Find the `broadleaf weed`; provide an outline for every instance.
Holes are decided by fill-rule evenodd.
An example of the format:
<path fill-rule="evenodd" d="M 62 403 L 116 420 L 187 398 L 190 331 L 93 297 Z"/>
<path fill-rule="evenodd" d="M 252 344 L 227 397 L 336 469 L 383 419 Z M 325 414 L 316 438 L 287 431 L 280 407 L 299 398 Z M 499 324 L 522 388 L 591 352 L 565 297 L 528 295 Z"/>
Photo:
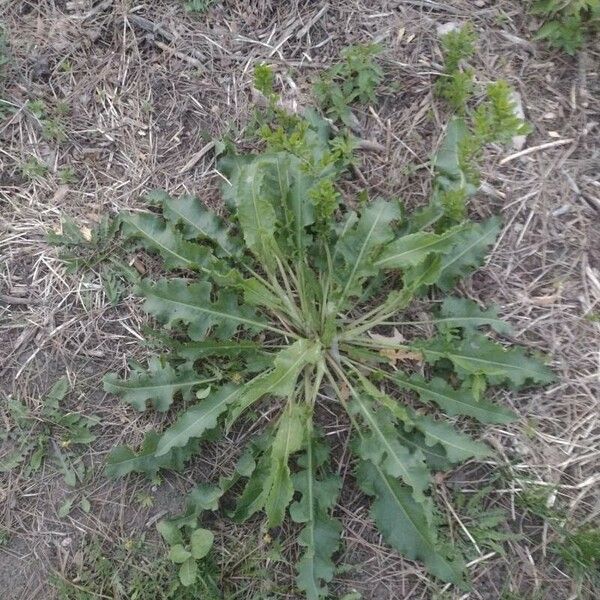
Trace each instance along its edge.
<path fill-rule="evenodd" d="M 287 517 L 299 525 L 302 551 L 297 567 L 297 587 L 311 600 L 325 597 L 336 570 L 333 557 L 341 546 L 341 526 L 336 509 L 341 486 L 330 441 L 318 416 L 322 404 L 333 405 L 348 426 L 358 486 L 371 500 L 371 516 L 386 541 L 409 558 L 422 561 L 433 576 L 463 586 L 465 565 L 458 549 L 441 539 L 431 493 L 433 472 L 491 454 L 489 447 L 459 431 L 442 415 L 470 417 L 482 423 L 508 423 L 516 416 L 485 398 L 487 388 L 506 384 L 516 388 L 551 382 L 552 374 L 543 363 L 520 348 L 508 348 L 495 338 L 511 331 L 494 310 L 483 310 L 470 300 L 447 295 L 439 310 L 432 310 L 429 320 L 436 333 L 423 339 L 404 315 L 413 300 L 428 290 L 447 291 L 481 264 L 500 230 L 497 217 L 477 224 L 466 219 L 463 202 L 473 192 L 477 161 L 484 144 L 515 129 L 506 114 L 506 88 L 491 87 L 489 103 L 469 120 L 453 120 L 434 162 L 436 177 L 431 204 L 410 214 L 399 201 L 361 199 L 354 210 L 343 202 L 337 186 L 352 160 L 353 141 L 343 133 L 334 137 L 331 125 L 312 110 L 299 117 L 270 106 L 272 120 L 259 129 L 265 149 L 251 154 L 226 153 L 218 166 L 227 179 L 222 192 L 230 214 L 222 219 L 195 198 L 156 194 L 152 212 L 122 214 L 120 234 L 135 246 L 162 256 L 169 276 L 159 280 L 141 279 L 136 292 L 145 299 L 144 310 L 166 328 L 163 354 L 151 358 L 147 371 L 137 368 L 126 380 L 113 373 L 104 378 L 105 391 L 118 394 L 136 409 L 179 412 L 163 433 L 150 432 L 138 452 L 124 446 L 112 450 L 107 472 L 116 477 L 139 471 L 153 477 L 164 468 L 182 468 L 201 447 L 245 421 L 263 420 L 262 434 L 250 436 L 233 473 L 211 484 L 201 483 L 190 494 L 183 514 L 158 525 L 171 550 L 170 557 L 179 566 L 181 583 L 192 584 L 201 552 L 194 553 L 193 536 L 204 536 L 205 515 L 233 502 L 232 519 L 243 522 L 263 512 L 267 529 L 279 527 Z M 344 122 L 342 103 L 371 101 L 382 71 L 372 66 L 375 48 L 345 51 L 345 60 L 320 81 L 334 82 L 336 91 L 316 90 L 324 112 Z M 267 70 L 260 66 L 254 84 L 269 95 L 272 88 Z M 502 542 L 491 533 L 498 515 L 479 532 L 489 546 Z M 456 193 L 455 205 L 440 200 L 440 193 Z M 389 329 L 399 323 L 408 329 L 400 337 Z M 269 406 L 269 418 L 261 418 L 260 406 Z"/>

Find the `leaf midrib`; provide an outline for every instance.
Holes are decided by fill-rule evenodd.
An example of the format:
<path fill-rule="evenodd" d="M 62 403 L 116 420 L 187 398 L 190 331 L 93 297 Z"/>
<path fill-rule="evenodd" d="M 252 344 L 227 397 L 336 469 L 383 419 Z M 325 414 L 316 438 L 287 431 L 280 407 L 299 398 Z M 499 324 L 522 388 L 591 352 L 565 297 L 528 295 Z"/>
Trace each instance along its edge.
<path fill-rule="evenodd" d="M 219 311 L 202 307 L 196 304 L 192 304 L 179 300 L 173 299 L 172 297 L 157 293 L 156 287 L 150 291 L 155 296 L 162 299 L 167 302 L 187 307 L 202 313 L 205 313 L 244 323 L 246 323 L 273 330 L 279 332 L 279 330 L 271 327 L 267 324 L 244 317 L 242 317 Z"/>
<path fill-rule="evenodd" d="M 194 265 L 195 263 L 189 259 L 179 254 L 172 249 L 160 242 L 157 237 L 153 237 L 149 232 L 144 229 L 136 222 L 127 219 L 128 224 L 132 225 L 136 229 L 147 239 L 161 248 L 168 253 L 180 259 L 189 265 Z M 166 229 L 161 232 L 162 234 L 166 233 Z"/>
<path fill-rule="evenodd" d="M 425 353 L 430 353 L 445 357 L 455 357 L 461 359 L 466 359 L 478 363 L 493 365 L 502 367 L 504 372 L 506 372 L 507 367 L 525 372 L 531 375 L 532 371 L 528 368 L 517 364 L 497 362 L 497 361 L 489 359 L 483 359 L 470 355 L 464 355 L 449 351 L 437 351 L 424 348 L 419 349 Z"/>
<path fill-rule="evenodd" d="M 210 234 L 199 226 L 199 225 L 190 219 L 183 213 L 178 209 L 179 203 L 176 207 L 171 201 L 168 206 L 170 210 L 172 210 L 181 219 L 192 227 L 199 232 L 204 237 L 215 241 L 222 250 L 225 251 L 228 257 L 232 257 L 232 254 L 221 242 L 216 235 Z"/>
<path fill-rule="evenodd" d="M 389 442 L 387 438 L 380 429 L 379 425 L 373 417 L 368 408 L 364 406 L 359 395 L 357 394 L 354 396 L 361 408 L 361 412 L 365 415 L 370 424 L 372 429 L 376 432 L 378 436 L 383 442 L 389 455 L 392 456 L 401 469 L 405 473 L 406 483 L 413 489 L 413 493 L 423 496 L 423 490 L 416 487 L 408 482 L 413 480 L 403 461 L 398 457 Z"/>
<path fill-rule="evenodd" d="M 404 507 L 404 506 L 400 499 L 396 494 L 394 490 L 390 485 L 388 479 L 381 469 L 378 465 L 374 465 L 389 492 L 396 501 L 397 506 L 399 506 L 402 512 L 413 527 L 429 550 L 429 552 L 438 556 L 447 564 L 450 570 L 454 571 L 450 563 L 438 552 L 434 542 L 423 534 L 421 530 L 416 524 Z"/>
<path fill-rule="evenodd" d="M 225 405 L 227 405 L 236 394 L 240 393 L 240 388 L 236 388 L 229 394 L 223 398 L 220 402 L 216 404 L 208 410 L 204 412 L 187 427 L 179 433 L 174 436 L 169 443 L 161 447 L 161 442 L 159 441 L 155 455 L 160 456 L 165 454 L 173 448 L 178 446 L 179 440 L 186 435 L 191 430 L 195 428 L 198 422 L 204 420 L 218 409 Z M 203 403 L 199 403 L 189 410 L 201 409 Z M 185 418 L 185 413 L 181 416 Z M 209 402 L 208 398 L 205 402 Z"/>
<path fill-rule="evenodd" d="M 475 240 L 462 251 L 452 257 L 447 263 L 442 265 L 442 273 L 451 265 L 456 262 L 472 249 L 483 241 L 490 237 L 494 235 L 495 229 L 491 228 L 490 230 L 486 231 Z"/>
<path fill-rule="evenodd" d="M 438 236 L 437 238 L 429 242 L 418 247 L 407 250 L 403 252 L 398 253 L 391 256 L 380 259 L 374 263 L 376 267 L 384 264 L 400 257 L 412 254 L 418 251 L 421 251 L 437 244 L 445 239 L 447 239 L 442 236 Z M 411 234 L 414 235 L 420 235 L 418 234 Z"/>
<path fill-rule="evenodd" d="M 362 245 L 358 255 L 358 259 L 355 261 L 354 266 L 341 295 L 340 304 L 345 299 L 349 288 L 354 278 L 356 272 L 362 261 L 362 257 L 371 238 L 374 230 L 379 222 L 383 213 L 386 208 L 386 205 L 382 203 L 379 211 Z"/>
<path fill-rule="evenodd" d="M 130 386 L 121 384 L 112 383 L 108 382 L 115 388 L 121 390 L 130 391 L 145 390 L 191 386 L 215 381 L 219 378 L 214 377 L 210 378 L 182 382 L 164 383 L 164 384 L 140 386 L 134 382 L 130 382 Z"/>
<path fill-rule="evenodd" d="M 433 444 L 438 443 L 445 447 L 449 447 L 454 448 L 463 452 L 467 452 L 474 456 L 476 455 L 473 449 L 470 449 L 466 446 L 459 445 L 455 442 L 446 440 L 448 438 L 442 438 L 436 433 L 434 433 L 424 425 L 418 429 L 427 437 L 437 441 Z M 479 443 L 464 436 L 465 442 L 470 442 L 473 446 L 477 446 Z M 421 417 L 415 421 L 418 427 L 420 422 L 427 421 Z M 457 438 L 461 439 L 461 435 L 458 431 L 453 431 Z M 438 425 L 434 421 L 432 425 Z"/>
<path fill-rule="evenodd" d="M 487 412 L 495 414 L 502 413 L 501 408 L 487 403 L 483 404 L 471 404 L 461 399 L 458 399 L 433 389 L 425 385 L 421 385 L 410 380 L 396 376 L 392 378 L 401 385 L 418 392 L 421 397 L 422 392 L 441 399 L 448 400 L 454 403 L 471 408 L 471 409 L 480 410 L 485 413 Z"/>

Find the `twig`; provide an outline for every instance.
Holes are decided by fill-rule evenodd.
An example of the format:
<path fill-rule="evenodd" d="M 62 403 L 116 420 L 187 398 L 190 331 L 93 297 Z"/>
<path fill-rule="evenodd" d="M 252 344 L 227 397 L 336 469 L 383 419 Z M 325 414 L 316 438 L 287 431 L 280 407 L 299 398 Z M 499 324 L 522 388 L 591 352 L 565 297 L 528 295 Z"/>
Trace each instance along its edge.
<path fill-rule="evenodd" d="M 158 40 L 153 40 L 153 43 L 158 47 L 165 51 L 170 53 L 178 58 L 188 62 L 199 69 L 203 69 L 202 62 L 198 59 L 176 50 L 167 44 Z"/>
<path fill-rule="evenodd" d="M 17 297 L 9 295 L 0 294 L 0 302 L 3 302 L 7 304 L 20 305 L 30 305 L 39 304 L 39 301 L 31 298 Z"/>
<path fill-rule="evenodd" d="M 434 11 L 446 12 L 454 14 L 458 14 L 460 11 L 454 7 L 444 4 L 439 3 L 432 0 L 399 0 L 399 4 L 406 4 L 416 6 L 422 8 L 429 8 Z"/>
<path fill-rule="evenodd" d="M 209 142 L 190 158 L 187 163 L 183 166 L 179 172 L 179 174 L 182 174 L 193 168 L 202 157 L 215 146 L 215 141 Z"/>
<path fill-rule="evenodd" d="M 178 36 L 163 27 L 144 17 L 134 14 L 130 14 L 125 17 L 131 24 L 152 34 L 155 34 L 170 42 L 174 42 Z M 206 56 L 200 51 L 191 47 L 188 54 L 180 52 L 161 42 L 156 40 L 151 40 L 161 49 L 170 51 L 178 57 L 191 63 L 198 67 L 203 65 L 197 61 L 206 61 Z"/>
<path fill-rule="evenodd" d="M 316 14 L 314 17 L 312 17 L 302 29 L 296 33 L 295 38 L 299 40 L 304 37 L 315 24 L 325 13 L 329 8 L 329 2 L 327 2 Z"/>
<path fill-rule="evenodd" d="M 550 142 L 545 143 L 537 146 L 530 147 L 515 153 L 506 157 L 501 160 L 499 164 L 503 165 L 515 159 L 535 152 L 539 150 L 543 150 L 562 145 L 569 144 L 574 142 L 574 138 L 569 138 L 567 139 L 557 140 Z"/>
<path fill-rule="evenodd" d="M 126 19 L 134 25 L 151 33 L 158 34 L 164 38 L 170 41 L 174 41 L 175 37 L 172 33 L 150 20 L 144 17 L 138 15 L 132 14 L 126 15 Z"/>

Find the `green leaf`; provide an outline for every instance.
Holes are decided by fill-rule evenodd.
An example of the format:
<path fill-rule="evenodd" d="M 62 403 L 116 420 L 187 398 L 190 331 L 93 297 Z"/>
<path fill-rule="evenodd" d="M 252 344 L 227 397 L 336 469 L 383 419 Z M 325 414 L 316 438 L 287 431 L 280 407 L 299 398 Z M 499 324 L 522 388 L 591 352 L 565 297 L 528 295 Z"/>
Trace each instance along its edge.
<path fill-rule="evenodd" d="M 366 277 L 375 275 L 380 267 L 379 263 L 375 263 L 374 259 L 384 245 L 393 239 L 394 234 L 391 224 L 401 218 L 400 204 L 379 199 L 369 205 L 364 209 L 355 225 L 344 230 L 337 243 L 334 250 L 334 259 L 338 256 L 343 259 L 343 267 L 335 272 L 341 289 L 339 301 L 342 305 L 345 297 L 359 296 L 362 291 L 362 282 Z"/>
<path fill-rule="evenodd" d="M 179 578 L 181 583 L 184 587 L 188 587 L 194 584 L 197 578 L 197 564 L 194 558 L 190 557 L 181 565 L 179 572 Z"/>
<path fill-rule="evenodd" d="M 189 399 L 193 390 L 199 387 L 215 381 L 217 378 L 198 374 L 191 370 L 177 371 L 167 363 L 163 363 L 158 359 L 150 359 L 148 373 L 135 373 L 127 380 L 119 379 L 116 374 L 107 374 L 103 379 L 104 388 L 106 392 L 117 394 L 139 411 L 144 411 L 148 400 L 158 410 L 164 412 L 168 410 L 176 393 L 180 392 L 185 399 Z"/>
<path fill-rule="evenodd" d="M 207 431 L 216 427 L 218 417 L 225 412 L 227 406 L 239 397 L 242 389 L 236 386 L 228 384 L 210 393 L 208 397 L 185 411 L 172 426 L 167 429 L 161 437 L 156 450 L 156 456 L 161 456 L 171 451 L 172 448 L 185 446 L 192 437 L 199 438 Z"/>
<path fill-rule="evenodd" d="M 435 471 L 444 471 L 450 468 L 452 464 L 448 459 L 445 449 L 441 444 L 429 445 L 426 443 L 425 436 L 419 431 L 414 429 L 407 431 L 408 425 L 404 429 L 398 429 L 398 438 L 401 443 L 412 450 L 420 450 L 423 454 L 428 467 Z"/>
<path fill-rule="evenodd" d="M 464 119 L 455 117 L 449 122 L 441 145 L 433 160 L 433 166 L 436 171 L 452 179 L 459 180 L 463 179 L 464 175 L 460 166 L 459 149 L 460 144 L 469 133 Z"/>
<path fill-rule="evenodd" d="M 306 435 L 306 406 L 292 403 L 291 402 L 280 417 L 271 452 L 270 471 L 265 483 L 265 498 L 264 505 L 269 527 L 280 526 L 284 519 L 286 508 L 291 502 L 294 492 L 289 465 L 289 456 L 302 448 Z"/>
<path fill-rule="evenodd" d="M 310 236 L 307 232 L 307 228 L 315 222 L 315 211 L 314 206 L 310 199 L 309 191 L 314 182 L 302 169 L 301 159 L 287 152 L 280 152 L 273 155 L 264 155 L 261 161 L 261 167 L 265 173 L 262 192 L 269 200 L 275 210 L 280 227 L 276 231 L 277 246 L 286 250 L 286 254 L 297 259 L 304 257 L 306 248 L 310 241 Z"/>
<path fill-rule="evenodd" d="M 506 349 L 500 345 L 479 334 L 473 334 L 465 340 L 450 342 L 435 338 L 431 340 L 415 343 L 414 347 L 421 349 L 427 361 L 433 363 L 437 362 L 441 358 L 446 358 L 452 362 L 458 375 L 464 378 L 476 374 L 485 375 L 491 383 L 507 382 L 518 388 L 530 383 L 548 384 L 554 380 L 552 372 L 538 360 L 528 357 L 522 348 Z"/>
<path fill-rule="evenodd" d="M 184 563 L 193 555 L 188 551 L 180 544 L 176 544 L 170 548 L 169 558 L 173 563 L 180 564 Z"/>
<path fill-rule="evenodd" d="M 373 403 L 364 396 L 356 393 L 350 405 L 351 412 L 360 416 L 367 429 L 365 432 L 361 431 L 360 443 L 357 451 L 362 458 L 382 467 L 384 472 L 394 477 L 401 477 L 406 484 L 412 488 L 415 500 L 419 502 L 425 501 L 424 491 L 428 488 L 430 481 L 423 454 L 418 449 L 412 452 L 400 443 L 398 433 L 393 424 L 393 417 L 387 409 L 374 410 Z"/>
<path fill-rule="evenodd" d="M 74 501 L 74 498 L 67 498 L 59 508 L 57 512 L 57 516 L 62 519 L 69 515 L 72 509 Z"/>
<path fill-rule="evenodd" d="M 168 468 L 181 471 L 185 463 L 197 449 L 197 440 L 191 440 L 184 448 L 175 448 L 169 453 L 159 456 L 155 456 L 156 451 L 160 437 L 156 432 L 150 432 L 145 436 L 141 451 L 137 454 L 125 446 L 120 446 L 113 449 L 107 459 L 106 474 L 112 478 L 118 478 L 133 472 L 143 473 L 149 476 L 153 476 L 162 468 Z"/>
<path fill-rule="evenodd" d="M 403 388 L 412 390 L 418 393 L 420 398 L 424 402 L 434 402 L 450 416 L 464 415 L 472 417 L 483 423 L 491 423 L 504 424 L 515 420 L 516 416 L 513 412 L 503 407 L 476 398 L 468 387 L 464 385 L 457 391 L 445 381 L 439 377 L 435 377 L 428 381 L 419 375 L 415 374 L 409 377 L 399 374 L 395 374 L 392 379 Z"/>
<path fill-rule="evenodd" d="M 240 250 L 239 242 L 230 236 L 228 229 L 224 222 L 209 209 L 203 206 L 197 198 L 189 196 L 183 196 L 176 199 L 167 196 L 162 202 L 164 217 L 175 225 L 181 224 L 184 238 L 188 240 L 198 238 L 207 239 L 215 243 L 223 256 L 234 256 L 239 254 Z"/>
<path fill-rule="evenodd" d="M 332 557 L 339 547 L 340 542 L 341 524 L 329 514 L 336 502 L 341 484 L 340 478 L 329 474 L 319 478 L 317 472 L 328 457 L 329 450 L 314 438 L 308 441 L 305 453 L 298 462 L 303 469 L 293 476 L 294 488 L 302 497 L 290 506 L 290 515 L 293 521 L 305 525 L 299 536 L 298 541 L 306 550 L 297 565 L 298 576 L 296 580 L 298 588 L 305 593 L 308 600 L 316 600 L 327 597 L 327 588 L 322 582 L 328 583 L 333 579 L 335 568 Z"/>
<path fill-rule="evenodd" d="M 286 304 L 284 299 L 278 296 L 270 290 L 267 286 L 257 279 L 251 278 L 244 280 L 242 286 L 244 293 L 244 299 L 247 304 L 258 307 L 264 307 L 273 311 L 285 311 Z"/>
<path fill-rule="evenodd" d="M 193 362 L 199 359 L 212 356 L 227 357 L 232 358 L 247 354 L 256 354 L 262 349 L 262 345 L 256 342 L 244 340 L 229 340 L 221 341 L 208 339 L 208 340 L 173 343 L 170 344 L 177 356 Z"/>
<path fill-rule="evenodd" d="M 63 376 L 55 382 L 44 400 L 44 407 L 53 410 L 59 410 L 59 404 L 66 396 L 69 390 L 69 382 L 66 376 Z"/>
<path fill-rule="evenodd" d="M 211 249 L 197 244 L 185 241 L 181 235 L 170 227 L 161 217 L 148 213 L 131 213 L 121 217 L 123 235 L 129 238 L 138 240 L 144 248 L 158 252 L 164 258 L 166 269 L 194 269 L 209 268 L 214 260 Z"/>
<path fill-rule="evenodd" d="M 441 318 L 436 320 L 436 324 L 441 324 L 446 328 L 461 328 L 468 332 L 474 331 L 478 327 L 488 325 L 497 332 L 501 334 L 513 335 L 512 327 L 509 324 L 498 317 L 497 309 L 493 308 L 483 310 L 474 302 L 464 298 L 448 297 L 444 299 L 440 313 Z"/>
<path fill-rule="evenodd" d="M 161 519 L 155 526 L 167 544 L 171 546 L 181 545 L 183 542 L 183 537 L 181 532 L 179 528 L 172 523 L 163 519 Z"/>
<path fill-rule="evenodd" d="M 465 276 L 482 265 L 489 248 L 495 241 L 501 229 L 501 220 L 497 217 L 493 217 L 482 223 L 473 223 L 457 234 L 452 251 L 444 256 L 442 260 L 440 275 L 435 285 L 444 290 L 450 289 L 454 286 L 457 279 Z"/>
<path fill-rule="evenodd" d="M 166 280 L 163 279 L 154 284 L 145 281 L 141 282 L 138 291 L 145 298 L 144 309 L 168 327 L 172 327 L 175 323 L 180 322 L 188 325 L 188 334 L 193 341 L 203 340 L 210 333 L 219 340 L 231 339 L 240 326 L 253 330 L 259 330 L 267 326 L 261 318 L 257 316 L 252 308 L 239 304 L 235 293 L 225 290 L 220 292 L 217 299 L 211 301 L 212 286 L 209 282 L 189 283 L 181 279 Z"/>
<path fill-rule="evenodd" d="M 209 530 L 200 528 L 193 531 L 190 538 L 191 552 L 194 559 L 201 559 L 205 557 L 213 546 L 214 540 L 214 534 Z"/>
<path fill-rule="evenodd" d="M 269 165 L 270 159 L 256 159 L 240 168 L 236 189 L 237 217 L 243 232 L 245 243 L 249 250 L 264 264 L 267 269 L 272 269 L 276 263 L 275 259 L 280 253 L 275 240 L 276 223 L 277 221 L 275 209 L 264 192 L 263 188 Z"/>
<path fill-rule="evenodd" d="M 364 492 L 375 497 L 370 514 L 387 542 L 397 550 L 410 559 L 423 561 L 429 572 L 443 580 L 457 584 L 462 583 L 462 565 L 459 559 L 450 560 L 440 549 L 432 523 L 430 502 L 423 504 L 415 501 L 409 488 L 399 483 L 376 465 L 368 461 L 361 461 L 357 475 L 357 479 Z"/>
<path fill-rule="evenodd" d="M 414 267 L 423 263 L 430 254 L 448 254 L 455 245 L 464 228 L 459 226 L 449 230 L 443 234 L 439 234 L 422 232 L 410 234 L 399 238 L 387 245 L 385 249 L 375 263 L 376 267 L 384 269 L 392 269 Z"/>
<path fill-rule="evenodd" d="M 448 458 L 452 463 L 460 463 L 472 458 L 482 458 L 490 456 L 491 452 L 490 448 L 484 444 L 474 441 L 466 435 L 459 433 L 451 426 L 439 421 L 435 421 L 432 419 L 423 415 L 414 415 L 413 420 L 415 425 L 425 436 L 425 442 L 429 447 L 433 447 L 438 444 L 442 446 L 445 450 Z"/>
<path fill-rule="evenodd" d="M 232 515 L 233 519 L 237 522 L 244 522 L 255 513 L 263 508 L 266 494 L 265 487 L 265 483 L 269 475 L 269 471 L 271 464 L 271 458 L 269 453 L 264 453 L 255 465 L 242 493 L 237 502 L 235 510 Z"/>
<path fill-rule="evenodd" d="M 224 492 L 222 488 L 218 486 L 206 484 L 198 484 L 188 495 L 188 503 L 194 506 L 195 509 L 198 513 L 207 510 L 214 511 L 218 509 L 218 502 Z"/>
<path fill-rule="evenodd" d="M 239 398 L 233 406 L 227 419 L 227 427 L 237 420 L 240 414 L 255 402 L 264 396 L 269 394 L 281 397 L 288 397 L 293 393 L 298 376 L 304 367 L 310 364 L 315 364 L 321 357 L 321 342 L 304 339 L 300 339 L 287 348 L 281 351 L 275 356 L 272 369 L 256 377 L 245 384 Z"/>

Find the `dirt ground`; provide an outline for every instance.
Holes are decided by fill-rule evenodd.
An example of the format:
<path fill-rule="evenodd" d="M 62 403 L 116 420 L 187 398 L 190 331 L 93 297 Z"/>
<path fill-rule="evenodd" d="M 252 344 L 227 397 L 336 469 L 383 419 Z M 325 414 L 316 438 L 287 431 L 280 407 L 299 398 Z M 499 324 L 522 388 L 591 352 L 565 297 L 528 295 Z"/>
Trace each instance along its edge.
<path fill-rule="evenodd" d="M 379 41 L 386 77 L 376 106 L 357 111 L 363 138 L 381 143 L 385 152 L 361 152 L 359 173 L 347 192 L 368 187 L 373 196 L 402 197 L 410 207 L 425 203 L 430 189 L 425 165 L 439 139 L 448 116 L 432 96 L 432 84 L 441 67 L 437 27 L 448 22 L 472 22 L 480 38 L 474 63 L 479 81 L 507 79 L 521 95 L 525 116 L 533 128 L 520 157 L 513 148 L 491 148 L 484 168 L 482 189 L 471 205 L 475 219 L 501 213 L 506 226 L 485 267 L 460 288 L 463 295 L 497 306 L 514 327 L 517 342 L 548 354 L 559 381 L 547 389 L 499 395 L 522 417 L 515 425 L 491 428 L 485 435 L 500 457 L 485 464 L 466 467 L 440 481 L 438 494 L 445 503 L 458 493 L 489 486 L 486 506 L 506 510 L 504 529 L 521 535 L 504 543 L 505 553 L 481 549 L 469 566 L 474 589 L 460 593 L 430 582 L 421 566 L 402 559 L 383 544 L 370 523 L 365 503 L 350 483 L 338 516 L 345 524 L 343 568 L 331 588 L 336 599 L 356 589 L 367 600 L 447 598 L 555 600 L 598 597 L 599 591 L 580 586 L 551 551 L 561 535 L 525 505 L 524 492 L 542 493 L 542 508 L 560 511 L 565 524 L 590 525 L 600 517 L 600 353 L 600 110 L 599 47 L 593 46 L 573 58 L 530 42 L 535 24 L 520 1 L 218 0 L 204 16 L 186 14 L 180 1 L 0 0 L 8 57 L 0 98 L 9 105 L 0 122 L 0 418 L 6 431 L 12 427 L 7 410 L 9 398 L 20 400 L 35 415 L 52 385 L 65 374 L 72 388 L 65 401 L 70 410 L 99 417 L 95 440 L 80 451 L 88 475 L 73 489 L 50 459 L 28 478 L 19 468 L 0 473 L 0 597 L 4 600 L 55 599 L 49 575 L 69 576 L 86 540 L 99 539 L 107 552 L 145 534 L 152 538 L 157 518 L 178 509 L 195 478 L 218 475 L 229 467 L 237 450 L 235 433 L 182 475 L 167 475 L 161 485 L 136 478 L 108 482 L 102 470 L 108 450 L 118 443 L 139 444 L 144 434 L 161 423 L 157 415 L 136 413 L 100 390 L 105 372 L 125 369 L 128 357 L 144 358 L 149 352 L 142 342 L 145 319 L 132 295 L 112 305 L 99 278 L 90 272 L 68 272 L 47 237 L 67 215 L 81 228 L 93 228 L 103 215 L 146 205 L 143 194 L 158 187 L 174 194 L 197 194 L 207 203 L 218 207 L 220 178 L 209 141 L 226 136 L 244 144 L 244 127 L 251 119 L 253 66 L 263 61 L 272 65 L 286 102 L 293 108 L 308 103 L 311 77 L 350 44 Z M 256 526 L 234 526 L 216 519 L 217 545 L 222 551 L 222 577 L 229 577 L 238 599 L 301 598 L 292 591 L 293 565 L 255 557 L 261 577 L 240 566 L 262 543 Z M 294 554 L 292 533 L 282 529 L 278 538 L 284 557 Z M 76 502 L 68 515 L 58 516 L 67 498 Z M 264 593 L 265 572 L 278 592 Z M 26 106 L 41 99 L 42 117 Z M 12 450 L 0 440 L 0 458 Z M 152 507 L 138 500 L 143 494 L 152 497 Z M 90 511 L 79 507 L 82 499 L 89 501 Z"/>

